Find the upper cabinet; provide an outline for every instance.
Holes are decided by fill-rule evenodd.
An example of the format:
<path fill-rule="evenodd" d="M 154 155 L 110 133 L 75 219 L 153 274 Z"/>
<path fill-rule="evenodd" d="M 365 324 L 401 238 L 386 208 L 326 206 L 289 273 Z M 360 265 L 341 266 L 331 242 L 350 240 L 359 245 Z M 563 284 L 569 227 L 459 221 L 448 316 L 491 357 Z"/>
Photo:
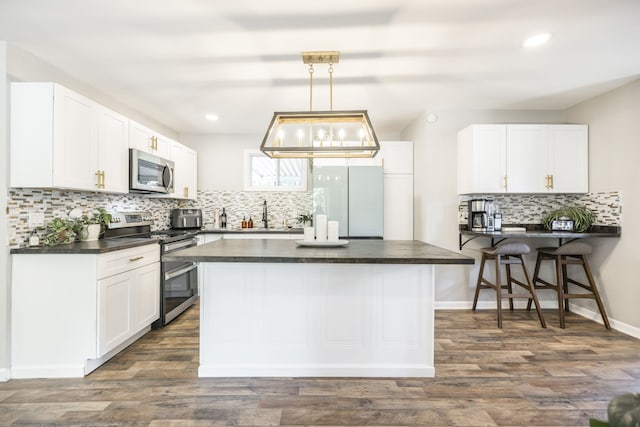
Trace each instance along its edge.
<path fill-rule="evenodd" d="M 174 193 L 168 197 L 174 198 L 187 199 L 195 200 L 197 197 L 197 151 L 175 141 L 171 141 L 170 150 L 170 158 L 174 163 Z"/>
<path fill-rule="evenodd" d="M 128 178 L 128 168 L 114 159 L 124 159 L 127 155 L 127 121 L 96 103 L 57 84 L 51 83 L 11 83 L 11 187 L 53 187 L 95 191 L 128 192 L 127 184 L 123 185 Z M 103 159 L 99 153 L 108 153 Z"/>
<path fill-rule="evenodd" d="M 458 194 L 493 193 L 584 193 L 588 191 L 588 130 L 586 125 L 471 125 L 458 133 Z"/>
<path fill-rule="evenodd" d="M 166 159 L 170 159 L 170 150 L 171 140 L 144 126 L 132 120 L 131 119 L 129 127 L 129 147 L 138 149 Z"/>

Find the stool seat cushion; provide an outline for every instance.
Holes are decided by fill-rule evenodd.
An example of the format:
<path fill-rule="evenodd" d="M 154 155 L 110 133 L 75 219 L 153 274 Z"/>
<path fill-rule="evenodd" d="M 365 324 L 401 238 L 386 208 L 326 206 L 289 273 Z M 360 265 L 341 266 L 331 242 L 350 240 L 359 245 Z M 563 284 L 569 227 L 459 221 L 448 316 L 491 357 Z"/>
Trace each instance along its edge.
<path fill-rule="evenodd" d="M 530 253 L 530 247 L 526 243 L 518 242 L 505 242 L 493 247 L 487 248 L 483 248 L 481 251 L 488 255 L 521 255 Z"/>
<path fill-rule="evenodd" d="M 592 246 L 586 242 L 578 241 L 572 241 L 574 242 L 567 243 L 558 247 L 549 247 L 537 248 L 538 252 L 540 252 L 551 255 L 586 255 L 591 254 L 592 250 Z"/>

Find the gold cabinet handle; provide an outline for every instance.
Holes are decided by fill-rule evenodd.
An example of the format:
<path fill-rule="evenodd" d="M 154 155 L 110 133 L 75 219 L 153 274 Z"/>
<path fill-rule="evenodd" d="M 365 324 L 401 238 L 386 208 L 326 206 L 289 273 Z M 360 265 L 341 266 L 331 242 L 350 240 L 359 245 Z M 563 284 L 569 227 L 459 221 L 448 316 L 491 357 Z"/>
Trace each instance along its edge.
<path fill-rule="evenodd" d="M 95 186 L 98 188 L 101 188 L 101 171 L 99 170 L 95 172 L 96 182 Z"/>
<path fill-rule="evenodd" d="M 549 175 L 550 184 L 549 189 L 553 190 L 554 186 L 554 177 L 553 175 Z"/>
<path fill-rule="evenodd" d="M 100 188 L 105 188 L 105 171 L 100 171 Z"/>
<path fill-rule="evenodd" d="M 503 187 L 506 192 L 507 188 L 507 176 L 505 176 L 507 175 L 503 176 Z"/>
<path fill-rule="evenodd" d="M 137 256 L 139 257 L 130 258 L 129 261 L 132 262 L 140 260 L 144 258 L 144 256 Z"/>

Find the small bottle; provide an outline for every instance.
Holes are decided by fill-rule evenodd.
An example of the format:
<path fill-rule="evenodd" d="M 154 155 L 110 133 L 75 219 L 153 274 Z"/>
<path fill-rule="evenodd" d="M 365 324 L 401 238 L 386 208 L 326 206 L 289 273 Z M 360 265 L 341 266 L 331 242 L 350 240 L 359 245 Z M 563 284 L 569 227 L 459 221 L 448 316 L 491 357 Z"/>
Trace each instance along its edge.
<path fill-rule="evenodd" d="M 220 227 L 222 228 L 226 228 L 227 226 L 227 215 L 224 207 L 220 216 Z"/>
<path fill-rule="evenodd" d="M 246 220 L 246 217 L 243 217 L 242 224 L 241 222 L 241 226 L 244 230 L 244 228 L 247 228 L 248 224 Z"/>
<path fill-rule="evenodd" d="M 39 246 L 39 237 L 35 229 L 34 229 L 31 234 L 29 238 L 29 246 L 32 247 Z"/>
<path fill-rule="evenodd" d="M 251 215 L 248 221 L 248 228 L 253 228 L 254 225 L 253 222 Z"/>
<path fill-rule="evenodd" d="M 502 225 L 502 214 L 500 213 L 498 208 L 496 207 L 494 215 L 494 230 L 497 231 L 501 231 Z"/>

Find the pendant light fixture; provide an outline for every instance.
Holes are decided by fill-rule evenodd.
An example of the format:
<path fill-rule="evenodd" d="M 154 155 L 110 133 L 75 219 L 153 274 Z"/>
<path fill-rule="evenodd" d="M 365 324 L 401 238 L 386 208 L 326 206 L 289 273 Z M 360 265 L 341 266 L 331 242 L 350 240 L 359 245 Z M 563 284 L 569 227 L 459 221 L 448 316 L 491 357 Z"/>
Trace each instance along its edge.
<path fill-rule="evenodd" d="M 302 52 L 303 63 L 309 65 L 309 88 L 310 92 L 309 111 L 303 112 L 275 112 L 263 139 L 260 149 L 268 156 L 274 158 L 361 158 L 374 157 L 381 148 L 366 110 L 340 111 L 333 111 L 333 65 L 339 62 L 339 52 L 335 51 Z M 330 96 L 330 111 L 313 111 L 313 84 L 314 64 L 328 64 Z"/>

